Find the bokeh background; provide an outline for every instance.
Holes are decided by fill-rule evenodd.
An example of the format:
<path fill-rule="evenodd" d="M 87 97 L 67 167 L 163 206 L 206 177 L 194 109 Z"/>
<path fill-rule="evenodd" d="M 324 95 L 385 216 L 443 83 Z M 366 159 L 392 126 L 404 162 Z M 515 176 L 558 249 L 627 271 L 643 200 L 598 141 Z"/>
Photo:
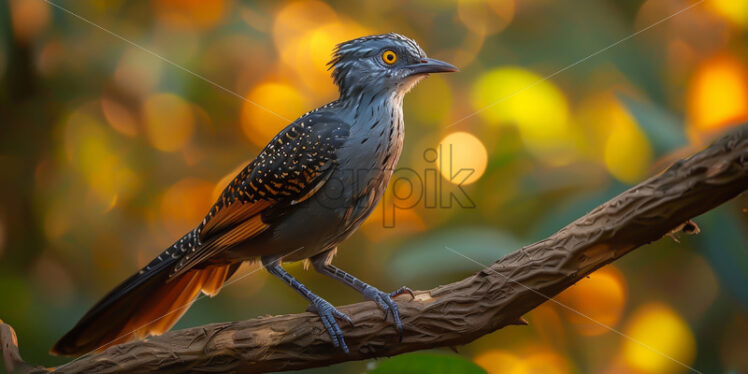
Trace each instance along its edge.
<path fill-rule="evenodd" d="M 444 249 L 448 246 L 486 264 L 515 249 L 549 235 L 602 202 L 700 148 L 748 116 L 748 0 L 707 0 L 666 20 L 695 2 L 679 0 L 616 1 L 610 0 L 341 1 L 243 2 L 230 0 L 85 1 L 59 3 L 102 29 L 40 0 L 0 1 L 0 318 L 16 327 L 25 359 L 51 366 L 67 360 L 46 354 L 50 347 L 98 298 L 199 222 L 234 171 L 248 161 L 288 122 L 242 99 L 251 100 L 290 120 L 337 97 L 325 66 L 334 44 L 369 33 L 398 32 L 416 39 L 431 56 L 451 62 L 463 70 L 457 74 L 431 76 L 405 98 L 406 142 L 400 165 L 435 177 L 439 166 L 424 152 L 450 144 L 452 165 L 476 170 L 463 187 L 475 206 L 428 207 L 421 201 L 387 200 L 340 250 L 335 264 L 384 290 L 406 285 L 423 290 L 470 275 L 480 267 Z M 746 196 L 695 219 L 703 233 L 674 240 L 666 237 L 596 272 L 557 297 L 558 301 L 705 373 L 748 373 L 748 225 Z M 682 373 L 686 368 L 556 304 L 546 303 L 528 314 L 529 326 L 507 327 L 454 351 L 440 350 L 377 361 L 348 363 L 314 371 L 340 373 L 409 370 L 435 372 L 434 365 L 468 373 Z M 199 299 L 176 327 L 303 311 L 307 304 L 289 288 L 254 266 L 245 266 L 215 300 Z M 319 294 L 338 305 L 361 300 L 354 292 L 295 263 L 286 267 Z M 441 192 L 460 192 L 445 178 Z M 385 224 L 386 213 L 395 211 L 393 228 Z M 399 196 L 408 196 L 408 184 L 398 184 Z"/>

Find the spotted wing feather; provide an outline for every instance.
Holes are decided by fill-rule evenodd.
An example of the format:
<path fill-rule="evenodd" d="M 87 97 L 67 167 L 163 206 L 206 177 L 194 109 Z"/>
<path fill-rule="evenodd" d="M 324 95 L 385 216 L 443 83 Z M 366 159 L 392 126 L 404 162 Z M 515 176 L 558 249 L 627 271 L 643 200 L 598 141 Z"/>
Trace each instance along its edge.
<path fill-rule="evenodd" d="M 271 225 L 263 221 L 261 213 L 269 208 L 285 204 L 291 205 L 303 201 L 318 190 L 327 179 L 336 165 L 336 153 L 349 134 L 349 127 L 344 123 L 326 118 L 322 114 L 311 113 L 288 126 L 281 132 L 262 150 L 260 154 L 239 173 L 226 188 L 197 229 L 197 241 L 176 265 L 172 273 L 172 277 L 181 274 L 223 250 L 253 237 L 267 229 Z"/>

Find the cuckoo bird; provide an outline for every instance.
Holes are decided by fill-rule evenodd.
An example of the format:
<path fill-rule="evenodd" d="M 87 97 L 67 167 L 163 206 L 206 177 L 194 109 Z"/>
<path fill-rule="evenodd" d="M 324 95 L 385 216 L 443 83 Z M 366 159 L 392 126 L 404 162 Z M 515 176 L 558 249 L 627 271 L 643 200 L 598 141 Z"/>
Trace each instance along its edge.
<path fill-rule="evenodd" d="M 352 234 L 372 211 L 384 192 L 401 153 L 404 131 L 402 104 L 404 95 L 430 73 L 453 72 L 458 69 L 445 62 L 429 58 L 416 42 L 399 34 L 392 33 L 358 38 L 338 45 L 329 64 L 334 82 L 340 91 L 338 99 L 305 114 L 284 128 L 264 148 L 228 185 L 199 225 L 174 243 L 146 266 L 112 290 L 90 309 L 75 326 L 53 346 L 52 354 L 77 355 L 152 334 L 160 334 L 173 326 L 199 294 L 215 295 L 243 261 L 260 261 L 266 270 L 289 285 L 310 302 L 310 309 L 317 313 L 334 346 L 349 352 L 337 320 L 351 323 L 350 319 L 325 300 L 313 293 L 281 267 L 283 261 L 309 260 L 314 269 L 351 287 L 383 309 L 385 318 L 391 314 L 396 328 L 402 333 L 402 323 L 393 296 L 411 291 L 405 287 L 391 293 L 385 293 L 332 265 L 331 261 L 340 243 Z"/>

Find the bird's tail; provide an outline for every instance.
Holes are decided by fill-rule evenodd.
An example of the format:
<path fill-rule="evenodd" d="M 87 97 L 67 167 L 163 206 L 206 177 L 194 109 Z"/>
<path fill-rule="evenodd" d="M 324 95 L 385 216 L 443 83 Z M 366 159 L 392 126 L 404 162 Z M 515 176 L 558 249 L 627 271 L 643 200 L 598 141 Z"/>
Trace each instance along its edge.
<path fill-rule="evenodd" d="M 168 255 L 168 250 L 139 272 L 133 275 L 116 287 L 86 313 L 78 323 L 53 346 L 51 353 L 62 355 L 80 355 L 95 350 L 102 350 L 110 346 L 150 335 L 157 335 L 169 330 L 186 311 L 201 291 L 210 296 L 217 294 L 223 284 L 237 269 L 240 263 L 225 265 L 212 265 L 204 268 L 194 269 L 170 279 L 169 274 L 178 260 Z"/>

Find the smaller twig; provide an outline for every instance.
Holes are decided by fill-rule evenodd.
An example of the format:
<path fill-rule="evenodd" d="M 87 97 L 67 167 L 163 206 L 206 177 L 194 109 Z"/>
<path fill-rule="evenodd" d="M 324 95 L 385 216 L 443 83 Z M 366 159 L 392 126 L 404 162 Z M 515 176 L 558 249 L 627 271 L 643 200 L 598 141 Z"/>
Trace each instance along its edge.
<path fill-rule="evenodd" d="M 665 235 L 668 236 L 677 243 L 680 243 L 679 233 L 683 233 L 687 235 L 695 235 L 701 233 L 700 229 L 696 223 L 691 220 L 689 220 L 679 225 Z"/>
<path fill-rule="evenodd" d="M 2 352 L 3 361 L 5 365 L 5 369 L 7 373 L 26 373 L 45 372 L 42 367 L 29 364 L 22 359 L 19 350 L 17 337 L 14 330 L 10 325 L 6 324 L 0 319 L 0 348 Z"/>

